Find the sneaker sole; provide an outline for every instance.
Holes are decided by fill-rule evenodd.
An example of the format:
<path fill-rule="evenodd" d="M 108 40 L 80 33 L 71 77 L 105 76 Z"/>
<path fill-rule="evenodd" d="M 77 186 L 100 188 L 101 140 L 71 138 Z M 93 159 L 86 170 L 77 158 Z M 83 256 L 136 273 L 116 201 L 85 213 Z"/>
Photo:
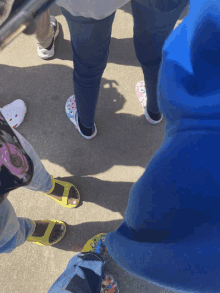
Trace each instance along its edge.
<path fill-rule="evenodd" d="M 53 47 L 53 50 L 51 54 L 52 55 L 47 56 L 49 55 L 45 56 L 47 55 L 40 55 L 38 52 L 38 56 L 42 59 L 45 60 L 49 60 L 53 58 L 55 54 L 55 50 Z"/>
<path fill-rule="evenodd" d="M 160 123 L 163 119 L 163 114 L 160 120 L 156 121 L 152 120 L 148 114 L 147 111 L 147 110 L 146 108 L 144 114 L 146 119 L 150 124 L 155 125 Z"/>

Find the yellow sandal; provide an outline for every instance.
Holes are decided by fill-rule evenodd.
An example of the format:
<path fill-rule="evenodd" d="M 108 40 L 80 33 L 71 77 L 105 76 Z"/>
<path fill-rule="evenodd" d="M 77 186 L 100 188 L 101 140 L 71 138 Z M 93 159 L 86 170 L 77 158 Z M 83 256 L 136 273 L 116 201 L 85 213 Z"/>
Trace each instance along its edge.
<path fill-rule="evenodd" d="M 101 243 L 104 243 L 105 239 L 105 236 L 108 234 L 106 233 L 102 233 L 95 235 L 95 236 L 88 240 L 81 251 L 82 252 L 92 252 L 101 253 L 102 247 L 101 248 Z"/>
<path fill-rule="evenodd" d="M 53 177 L 51 174 L 52 187 L 50 191 L 45 194 L 54 200 L 59 204 L 64 207 L 70 208 L 74 208 L 79 205 L 80 200 L 80 196 L 79 192 L 76 187 L 72 184 L 71 183 L 59 180 L 53 178 Z M 55 182 L 56 183 L 64 187 L 63 197 L 62 195 L 61 200 L 59 200 L 49 195 L 53 192 L 55 186 Z M 75 205 L 68 204 L 68 200 L 69 192 L 71 187 L 73 187 L 77 193 L 78 195 L 78 199 L 75 200 L 79 202 Z"/>
<path fill-rule="evenodd" d="M 56 220 L 42 220 L 34 221 L 32 220 L 36 228 L 36 222 L 49 223 L 49 224 L 46 230 L 44 235 L 41 237 L 34 236 L 30 235 L 27 239 L 27 241 L 34 243 L 38 245 L 52 246 L 53 245 L 59 242 L 64 236 L 66 232 L 66 226 L 64 222 Z M 64 229 L 63 228 L 63 233 L 56 241 L 51 243 L 49 242 L 49 238 L 53 229 L 56 224 L 62 225 Z"/>

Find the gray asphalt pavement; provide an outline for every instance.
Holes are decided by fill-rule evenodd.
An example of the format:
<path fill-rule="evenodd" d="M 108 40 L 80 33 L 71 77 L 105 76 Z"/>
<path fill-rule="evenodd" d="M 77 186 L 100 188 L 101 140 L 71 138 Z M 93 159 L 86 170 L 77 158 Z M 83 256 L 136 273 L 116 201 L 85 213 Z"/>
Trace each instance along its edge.
<path fill-rule="evenodd" d="M 56 5 L 51 8 L 51 14 L 56 16 L 62 27 L 60 34 L 56 42 L 56 54 L 53 60 L 43 61 L 37 56 L 36 39 L 22 34 L 0 54 L 1 73 L 0 78 L 0 108 L 18 98 L 22 99 L 26 102 L 28 110 L 25 120 L 18 130 L 34 147 L 48 172 L 55 177 L 59 177 L 76 185 L 81 193 L 82 203 L 77 209 L 65 209 L 41 192 L 34 192 L 21 188 L 10 193 L 9 198 L 18 216 L 25 217 L 35 220 L 50 219 L 64 220 L 68 225 L 68 231 L 64 239 L 54 247 L 43 247 L 27 242 L 9 254 L 1 254 L 0 273 L 1 293 L 46 293 L 50 287 L 67 266 L 69 260 L 80 251 L 87 240 L 97 234 L 103 232 L 107 233 L 117 228 L 123 219 L 131 186 L 142 174 L 151 157 L 160 146 L 163 140 L 165 122 L 155 126 L 150 125 L 146 120 L 135 92 L 135 86 L 138 81 L 143 80 L 143 74 L 135 55 L 132 38 L 133 21 L 131 11 L 130 2 L 117 12 L 113 26 L 112 39 L 108 64 L 103 76 L 97 108 L 96 119 L 98 134 L 95 139 L 88 141 L 81 137 L 65 114 L 65 105 L 67 98 L 73 93 L 72 82 L 72 53 L 70 43 L 70 37 L 67 24 L 59 9 Z M 112 262 L 108 269 L 116 275 L 121 293 L 160 293 L 170 292 L 131 276 Z M 187 15 L 186 10 L 180 19 Z"/>

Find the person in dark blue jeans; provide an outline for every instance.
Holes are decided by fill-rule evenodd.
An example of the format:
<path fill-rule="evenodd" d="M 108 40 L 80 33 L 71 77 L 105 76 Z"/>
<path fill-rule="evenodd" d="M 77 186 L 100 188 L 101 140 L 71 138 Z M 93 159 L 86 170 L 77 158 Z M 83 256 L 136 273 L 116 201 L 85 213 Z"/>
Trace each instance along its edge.
<path fill-rule="evenodd" d="M 219 170 L 220 162 L 219 148 L 220 128 L 220 26 L 220 2 L 213 0 L 191 1 L 189 14 L 178 27 L 170 35 L 164 44 L 157 91 L 159 108 L 166 120 L 166 128 L 164 142 L 148 164 L 144 173 L 132 187 L 123 222 L 116 231 L 111 232 L 104 236 L 103 243 L 99 243 L 95 249 L 92 241 L 82 252 L 71 259 L 66 270 L 53 285 L 48 293 L 71 292 L 101 292 L 102 282 L 105 278 L 103 266 L 105 261 L 103 244 L 111 258 L 121 267 L 132 275 L 165 289 L 180 293 L 220 293 L 220 174 Z M 84 290 L 82 285 L 94 286 L 94 291 Z M 121 275 L 114 277 L 118 283 Z M 96 241 L 101 236 L 95 235 Z"/>
<path fill-rule="evenodd" d="M 66 113 L 68 117 L 84 138 L 89 139 L 93 138 L 97 132 L 95 122 L 95 111 L 99 93 L 101 79 L 107 63 L 113 22 L 115 15 L 115 11 L 107 17 L 101 19 L 97 19 L 74 15 L 62 7 L 62 0 L 58 0 L 58 5 L 61 5 L 61 10 L 67 21 L 70 31 L 74 65 L 73 76 L 74 95 L 69 98 L 66 104 Z M 134 44 L 137 57 L 142 67 L 146 86 L 147 96 L 147 107 L 145 115 L 147 119 L 148 115 L 152 124 L 158 123 L 163 119 L 158 107 L 156 90 L 157 86 L 159 68 L 161 63 L 162 47 L 166 39 L 173 29 L 180 15 L 188 3 L 188 0 L 168 0 L 164 1 L 158 0 L 132 0 L 131 3 L 134 22 Z M 97 0 L 94 2 L 100 2 L 100 6 L 102 1 Z M 68 6 L 71 7 L 71 0 Z M 83 10 L 80 14 L 83 15 Z"/>

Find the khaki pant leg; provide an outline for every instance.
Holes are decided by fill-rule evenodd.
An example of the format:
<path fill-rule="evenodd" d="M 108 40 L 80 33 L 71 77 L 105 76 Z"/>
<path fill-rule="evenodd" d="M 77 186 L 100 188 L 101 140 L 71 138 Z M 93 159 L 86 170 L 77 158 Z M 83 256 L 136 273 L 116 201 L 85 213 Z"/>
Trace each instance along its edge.
<path fill-rule="evenodd" d="M 50 24 L 50 14 L 48 9 L 47 11 L 43 13 L 37 21 L 36 26 L 36 35 L 37 41 L 39 46 L 45 48 L 49 47 L 53 39 L 54 33 L 52 28 Z"/>

